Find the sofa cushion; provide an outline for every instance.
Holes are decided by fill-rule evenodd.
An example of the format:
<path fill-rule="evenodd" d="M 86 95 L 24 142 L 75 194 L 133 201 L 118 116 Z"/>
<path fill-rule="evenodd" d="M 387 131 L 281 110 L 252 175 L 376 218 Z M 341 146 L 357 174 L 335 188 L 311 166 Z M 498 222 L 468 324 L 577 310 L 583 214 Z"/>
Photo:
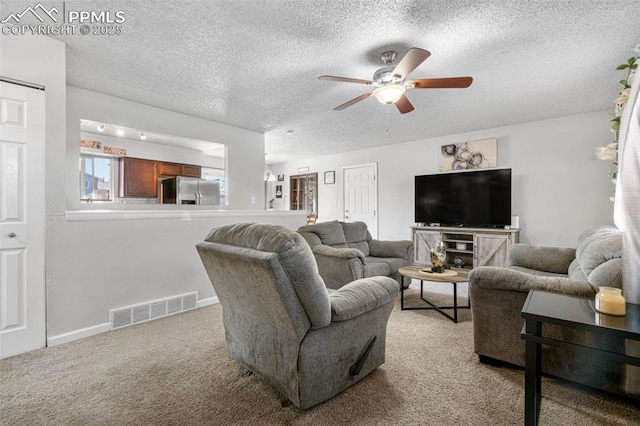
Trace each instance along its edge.
<path fill-rule="evenodd" d="M 579 237 L 576 252 L 576 257 L 585 276 L 589 277 L 592 271 L 600 265 L 611 259 L 622 258 L 623 252 L 623 235 L 621 231 L 614 227 L 610 226 L 601 226 L 586 231 Z"/>
<path fill-rule="evenodd" d="M 408 265 L 404 258 L 390 258 L 370 257 L 366 257 L 366 264 L 377 263 L 384 263 L 388 265 L 389 269 L 389 276 L 397 273 L 400 267 Z"/>
<path fill-rule="evenodd" d="M 309 232 L 301 232 L 300 234 L 305 240 L 309 245 L 311 248 L 322 245 L 322 241 L 315 233 Z"/>
<path fill-rule="evenodd" d="M 390 267 L 388 263 L 378 261 L 379 259 L 367 258 L 365 266 L 364 277 L 385 276 L 389 276 L 391 273 Z"/>
<path fill-rule="evenodd" d="M 342 226 L 347 245 L 349 248 L 356 248 L 360 250 L 367 256 L 370 254 L 368 241 L 371 240 L 371 236 L 368 231 L 366 223 L 362 222 L 349 222 L 351 223 L 342 222 Z"/>
<path fill-rule="evenodd" d="M 575 259 L 575 249 L 571 248 L 537 246 L 533 246 L 528 244 L 512 244 L 508 252 L 509 266 L 518 266 L 533 270 L 541 271 L 558 274 L 567 274 L 570 263 Z"/>
<path fill-rule="evenodd" d="M 409 240 L 392 241 L 376 240 L 371 240 L 369 243 L 370 255 L 375 257 L 392 258 L 402 258 L 409 262 L 410 262 L 413 255 L 413 242 Z"/>
<path fill-rule="evenodd" d="M 364 255 L 365 256 L 369 256 L 370 254 L 369 244 L 366 242 L 357 242 L 353 243 L 347 243 L 348 247 L 360 250 Z"/>
<path fill-rule="evenodd" d="M 358 222 L 341 222 L 346 241 L 348 243 L 367 241 L 371 240 L 371 236 L 368 231 L 366 223 L 357 221 Z"/>
<path fill-rule="evenodd" d="M 315 234 L 319 237 L 323 244 L 336 247 L 347 247 L 344 231 L 342 225 L 337 221 L 332 221 L 330 222 L 323 222 L 311 225 L 307 225 L 303 226 L 298 229 L 298 233 L 305 233 L 309 232 Z"/>
<path fill-rule="evenodd" d="M 580 264 L 577 259 L 573 259 L 575 260 L 570 264 L 569 268 L 569 272 L 568 276 L 573 280 L 582 281 L 588 281 L 586 276 L 580 266 Z"/>
<path fill-rule="evenodd" d="M 591 273 L 588 280 L 595 292 L 599 292 L 599 287 L 603 286 L 608 287 L 622 288 L 623 272 L 623 259 L 617 257 L 616 259 L 612 259 L 605 262 L 596 267 Z"/>

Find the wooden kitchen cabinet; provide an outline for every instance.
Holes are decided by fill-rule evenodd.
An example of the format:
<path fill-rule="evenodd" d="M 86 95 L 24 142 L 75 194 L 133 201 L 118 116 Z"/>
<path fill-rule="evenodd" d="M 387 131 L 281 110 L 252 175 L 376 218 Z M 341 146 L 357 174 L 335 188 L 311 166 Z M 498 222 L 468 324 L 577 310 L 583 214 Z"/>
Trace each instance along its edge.
<path fill-rule="evenodd" d="M 158 189 L 156 170 L 156 161 L 136 158 L 125 157 L 120 158 L 119 171 L 119 197 L 149 198 L 156 198 Z"/>
<path fill-rule="evenodd" d="M 171 177 L 180 176 L 182 172 L 182 165 L 177 163 L 157 162 L 157 176 L 164 176 Z"/>
<path fill-rule="evenodd" d="M 176 163 L 160 162 L 159 160 L 156 167 L 158 176 L 173 177 L 180 176 L 201 178 L 201 166 Z"/>
<path fill-rule="evenodd" d="M 201 166 L 190 165 L 182 164 L 181 167 L 181 171 L 180 176 L 191 177 L 200 178 L 201 176 Z"/>

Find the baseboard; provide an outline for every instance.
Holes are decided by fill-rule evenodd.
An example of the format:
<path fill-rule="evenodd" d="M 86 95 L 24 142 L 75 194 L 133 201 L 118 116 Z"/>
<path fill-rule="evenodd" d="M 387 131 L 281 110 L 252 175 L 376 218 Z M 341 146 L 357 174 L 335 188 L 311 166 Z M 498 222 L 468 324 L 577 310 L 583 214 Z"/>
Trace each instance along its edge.
<path fill-rule="evenodd" d="M 47 346 L 49 347 L 58 345 L 105 332 L 110 331 L 110 323 L 106 323 L 100 324 L 82 329 L 50 337 L 47 338 Z M 197 302 L 197 308 L 205 307 L 206 306 L 219 303 L 219 299 L 217 296 L 199 300 Z"/>
<path fill-rule="evenodd" d="M 87 337 L 102 333 L 110 330 L 110 322 L 101 324 L 70 332 L 62 334 L 56 336 L 52 336 L 47 338 L 47 346 L 54 346 Z"/>
<path fill-rule="evenodd" d="M 197 301 L 197 307 L 199 308 L 210 305 L 219 303 L 219 298 L 216 296 L 208 298 L 204 299 L 202 299 Z"/>

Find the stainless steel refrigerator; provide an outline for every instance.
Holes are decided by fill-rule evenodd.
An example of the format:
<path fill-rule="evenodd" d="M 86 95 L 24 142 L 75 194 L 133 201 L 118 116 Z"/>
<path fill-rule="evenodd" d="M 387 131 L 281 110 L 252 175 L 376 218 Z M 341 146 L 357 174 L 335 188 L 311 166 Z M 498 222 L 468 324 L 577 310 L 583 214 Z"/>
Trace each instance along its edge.
<path fill-rule="evenodd" d="M 189 177 L 177 177 L 175 178 L 165 179 L 160 182 L 161 190 L 161 203 L 166 204 L 180 204 L 203 205 L 220 205 L 220 182 L 213 180 L 207 180 Z"/>

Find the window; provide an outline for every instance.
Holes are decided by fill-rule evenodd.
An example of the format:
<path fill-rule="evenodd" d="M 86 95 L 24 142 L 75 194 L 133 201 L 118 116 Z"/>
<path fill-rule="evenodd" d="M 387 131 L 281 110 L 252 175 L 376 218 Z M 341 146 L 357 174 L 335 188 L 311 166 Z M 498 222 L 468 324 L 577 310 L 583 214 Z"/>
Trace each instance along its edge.
<path fill-rule="evenodd" d="M 80 199 L 87 201 L 112 201 L 113 191 L 112 166 L 114 158 L 89 155 L 81 155 L 80 160 Z"/>

